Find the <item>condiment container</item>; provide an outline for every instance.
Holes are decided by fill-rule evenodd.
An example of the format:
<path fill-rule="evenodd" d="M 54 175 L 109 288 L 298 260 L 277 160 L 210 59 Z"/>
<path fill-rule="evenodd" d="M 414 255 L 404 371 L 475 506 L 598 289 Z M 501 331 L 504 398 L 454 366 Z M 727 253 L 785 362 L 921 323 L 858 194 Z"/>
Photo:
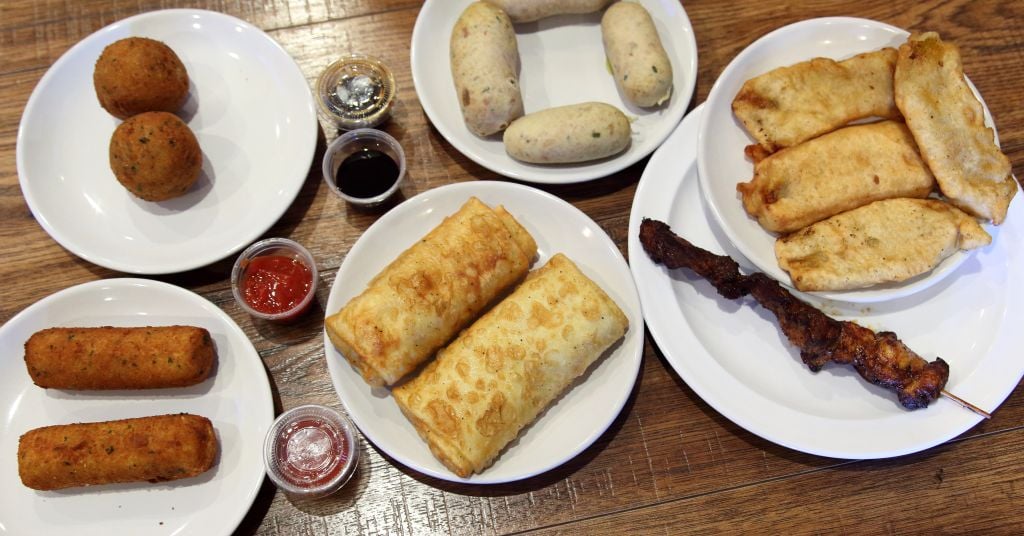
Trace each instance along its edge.
<path fill-rule="evenodd" d="M 307 310 L 315 295 L 318 281 L 318 273 L 315 260 L 308 250 L 295 241 L 285 238 L 270 238 L 256 242 L 243 251 L 236 260 L 231 275 L 232 290 L 235 298 L 242 308 L 252 316 L 273 322 L 284 323 L 296 320 Z"/>
<path fill-rule="evenodd" d="M 277 487 L 294 498 L 314 498 L 326 496 L 340 489 L 351 477 L 357 467 L 360 449 L 354 426 L 346 416 L 328 407 L 317 405 L 305 405 L 288 410 L 278 418 L 267 433 L 264 446 L 264 461 L 267 474 Z"/>
<path fill-rule="evenodd" d="M 347 132 L 333 141 L 328 147 L 324 156 L 322 167 L 323 179 L 335 193 L 348 202 L 358 206 L 371 207 L 382 203 L 398 190 L 405 176 L 406 164 L 404 151 L 397 140 L 383 131 L 372 129 L 359 129 Z"/>
<path fill-rule="evenodd" d="M 318 108 L 322 117 L 341 129 L 348 130 L 377 126 L 388 119 L 395 98 L 396 88 L 393 73 L 378 59 L 364 54 L 351 54 L 342 57 L 327 67 L 319 76 L 316 83 L 316 91 Z"/>

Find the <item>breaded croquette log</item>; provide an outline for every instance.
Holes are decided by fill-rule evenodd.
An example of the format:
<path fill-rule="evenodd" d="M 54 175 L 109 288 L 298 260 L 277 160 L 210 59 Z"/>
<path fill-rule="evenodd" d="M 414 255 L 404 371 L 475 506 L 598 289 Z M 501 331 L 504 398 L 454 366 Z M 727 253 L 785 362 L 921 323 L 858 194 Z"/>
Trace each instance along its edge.
<path fill-rule="evenodd" d="M 535 21 L 550 16 L 568 14 L 583 14 L 598 11 L 608 5 L 613 0 L 484 0 L 490 4 L 494 5 L 505 11 L 513 22 L 518 23 Z"/>
<path fill-rule="evenodd" d="M 893 95 L 893 76 L 897 54 L 894 48 L 885 48 L 877 51 L 861 54 L 839 62 L 826 58 L 818 58 L 773 70 L 746 81 L 732 102 L 733 111 L 748 132 L 766 152 L 771 153 L 779 149 L 792 146 L 860 119 L 875 116 L 892 119 L 900 117 Z"/>
<path fill-rule="evenodd" d="M 205 417 L 188 414 L 176 414 L 101 422 L 50 426 L 34 429 L 21 436 L 17 453 L 19 475 L 24 485 L 35 490 L 53 490 L 81 486 L 142 481 L 157 482 L 175 480 L 199 475 L 212 467 L 218 450 L 217 440 L 211 422 Z"/>
<path fill-rule="evenodd" d="M 77 390 L 145 389 L 190 386 L 204 381 L 211 371 L 215 356 L 215 351 L 211 336 L 206 329 L 192 326 L 164 326 L 160 327 L 105 327 L 85 328 L 63 327 L 45 329 L 32 335 L 25 345 L 25 361 L 32 380 L 38 387 Z"/>

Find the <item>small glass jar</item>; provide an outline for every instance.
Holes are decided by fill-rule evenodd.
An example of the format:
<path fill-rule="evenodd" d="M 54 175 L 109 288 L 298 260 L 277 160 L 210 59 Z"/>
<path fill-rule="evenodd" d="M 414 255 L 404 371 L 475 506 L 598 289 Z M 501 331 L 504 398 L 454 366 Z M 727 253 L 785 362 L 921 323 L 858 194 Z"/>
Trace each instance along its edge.
<path fill-rule="evenodd" d="M 351 54 L 342 57 L 327 67 L 319 76 L 316 83 L 316 91 L 318 108 L 322 117 L 339 128 L 345 130 L 374 127 L 388 119 L 396 94 L 396 86 L 393 74 L 380 60 L 371 56 L 360 54 Z"/>
<path fill-rule="evenodd" d="M 333 192 L 349 203 L 363 207 L 371 207 L 381 204 L 397 191 L 405 177 L 406 167 L 405 155 L 401 145 L 395 138 L 382 131 L 367 128 L 350 131 L 337 138 L 327 147 L 322 164 L 323 178 Z"/>
<path fill-rule="evenodd" d="M 288 410 L 278 418 L 267 433 L 264 446 L 264 461 L 267 474 L 277 487 L 294 498 L 311 499 L 330 495 L 345 485 L 354 473 L 358 463 L 360 448 L 354 426 L 345 415 L 328 407 L 317 405 L 305 405 Z"/>
<path fill-rule="evenodd" d="M 273 322 L 286 323 L 296 320 L 309 308 L 317 289 L 318 271 L 312 254 L 297 242 L 286 238 L 270 238 L 253 243 L 239 255 L 232 269 L 231 282 L 233 295 L 242 308 L 252 316 Z"/>

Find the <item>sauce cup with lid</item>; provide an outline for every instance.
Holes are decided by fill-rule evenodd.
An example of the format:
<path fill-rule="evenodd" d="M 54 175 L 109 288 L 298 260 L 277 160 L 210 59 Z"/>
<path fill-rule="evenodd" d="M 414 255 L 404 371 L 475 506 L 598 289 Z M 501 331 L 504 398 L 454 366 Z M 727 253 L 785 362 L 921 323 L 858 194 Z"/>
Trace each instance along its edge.
<path fill-rule="evenodd" d="M 318 272 L 314 258 L 308 250 L 295 241 L 285 238 L 270 238 L 254 243 L 241 253 L 234 264 L 231 277 L 233 295 L 242 308 L 252 316 L 273 322 L 286 323 L 296 320 L 308 309 L 315 295 L 318 279 Z"/>
<path fill-rule="evenodd" d="M 363 54 L 347 54 L 328 66 L 319 76 L 316 82 L 317 104 L 321 117 L 343 130 L 372 127 L 379 125 L 388 119 L 396 96 L 396 86 L 393 74 L 385 64 L 375 57 Z"/>
<path fill-rule="evenodd" d="M 317 405 L 305 405 L 288 410 L 278 418 L 267 433 L 264 446 L 264 461 L 267 474 L 276 486 L 292 498 L 301 499 L 311 499 L 330 495 L 345 485 L 354 473 L 358 463 L 360 448 L 354 426 L 345 415 L 328 407 Z"/>

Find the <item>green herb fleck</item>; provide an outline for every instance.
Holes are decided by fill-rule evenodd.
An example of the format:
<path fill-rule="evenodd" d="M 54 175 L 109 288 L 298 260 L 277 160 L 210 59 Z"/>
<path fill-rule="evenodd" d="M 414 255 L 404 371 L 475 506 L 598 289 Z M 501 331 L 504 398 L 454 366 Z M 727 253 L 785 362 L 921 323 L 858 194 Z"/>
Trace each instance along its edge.
<path fill-rule="evenodd" d="M 656 66 L 652 65 L 651 67 L 653 72 L 656 73 L 658 73 L 658 70 Z"/>
<path fill-rule="evenodd" d="M 593 131 L 592 134 L 592 138 L 599 138 L 601 137 L 601 133 L 596 131 Z"/>

